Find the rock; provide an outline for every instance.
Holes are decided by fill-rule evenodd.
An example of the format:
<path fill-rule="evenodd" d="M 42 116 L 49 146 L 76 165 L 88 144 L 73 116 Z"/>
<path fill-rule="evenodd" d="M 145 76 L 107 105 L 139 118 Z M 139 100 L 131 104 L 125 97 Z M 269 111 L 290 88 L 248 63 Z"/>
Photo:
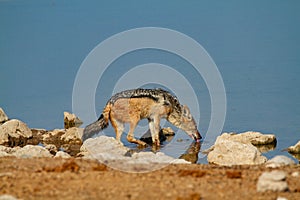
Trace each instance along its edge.
<path fill-rule="evenodd" d="M 86 159 L 93 159 L 87 149 L 85 145 L 83 144 L 80 148 L 80 152 L 75 156 L 78 157 L 82 157 Z"/>
<path fill-rule="evenodd" d="M 246 132 L 239 134 L 242 137 L 244 137 L 248 139 L 251 143 L 251 144 L 256 145 L 263 145 L 272 144 L 277 142 L 276 137 L 274 134 L 263 134 L 259 132 L 249 131 L 247 132 Z"/>
<path fill-rule="evenodd" d="M 4 195 L 0 195 L 0 200 L 17 200 L 17 198 L 11 195 L 5 194 Z"/>
<path fill-rule="evenodd" d="M 261 155 L 258 149 L 253 145 L 251 143 L 249 139 L 238 136 L 231 134 L 225 133 L 218 137 L 213 147 L 208 154 L 207 158 L 209 163 L 214 164 L 226 166 L 239 165 L 249 165 L 262 164 L 266 162 L 267 158 Z"/>
<path fill-rule="evenodd" d="M 294 177 L 299 177 L 300 173 L 297 171 L 296 171 L 291 174 L 293 178 Z"/>
<path fill-rule="evenodd" d="M 25 158 L 42 157 L 52 157 L 52 156 L 48 150 L 40 146 L 28 145 L 27 145 L 22 148 L 18 150 L 11 155 L 13 155 L 20 158 Z"/>
<path fill-rule="evenodd" d="M 288 147 L 287 150 L 289 153 L 294 154 L 300 154 L 300 141 L 298 141 L 297 144 L 296 144 L 293 146 Z"/>
<path fill-rule="evenodd" d="M 203 151 L 208 154 L 207 158 L 209 163 L 228 166 L 235 165 L 243 165 L 262 164 L 267 161 L 266 157 L 262 156 L 259 150 L 255 145 L 263 145 L 276 144 L 276 139 L 275 135 L 271 134 L 264 134 L 257 132 L 250 131 L 238 134 L 234 133 L 224 133 L 218 137 L 214 145 L 209 149 Z"/>
<path fill-rule="evenodd" d="M 85 159 L 96 160 L 96 159 L 92 157 L 92 155 L 88 152 L 80 152 L 74 157 L 78 157 L 79 159 L 79 157 Z"/>
<path fill-rule="evenodd" d="M 88 152 L 88 148 L 87 150 L 86 146 L 84 142 L 83 144 L 80 148 L 80 152 Z"/>
<path fill-rule="evenodd" d="M 287 191 L 288 189 L 288 185 L 286 181 L 286 175 L 284 171 L 272 171 L 270 172 L 265 172 L 259 177 L 257 185 L 257 191 L 260 192 L 272 191 L 276 192 L 280 192 Z"/>
<path fill-rule="evenodd" d="M 80 152 L 80 149 L 82 145 L 82 142 L 81 137 L 83 133 L 83 129 L 81 128 L 74 127 L 67 129 L 65 133 L 61 137 L 61 148 L 63 148 L 65 152 L 69 153 L 70 155 L 74 156 Z"/>
<path fill-rule="evenodd" d="M 6 153 L 8 152 L 2 151 L 0 149 L 0 158 L 2 157 L 6 157 L 11 156 L 13 155 Z"/>
<path fill-rule="evenodd" d="M 53 155 L 55 155 L 57 152 L 58 151 L 56 146 L 53 144 L 49 144 L 45 146 L 45 150 L 46 149 Z"/>
<path fill-rule="evenodd" d="M 277 199 L 275 200 L 289 200 L 287 198 L 283 197 L 279 197 L 281 196 L 277 197 Z"/>
<path fill-rule="evenodd" d="M 291 165 L 295 165 L 296 163 L 291 159 L 287 157 L 282 155 L 278 155 L 271 159 L 266 162 L 266 167 L 271 168 L 275 168 L 283 166 Z"/>
<path fill-rule="evenodd" d="M 0 145 L 0 157 L 13 156 L 12 154 L 17 151 L 17 150 L 21 148 L 22 147 L 18 147 L 12 148 Z"/>
<path fill-rule="evenodd" d="M 0 150 L 1 152 L 5 152 L 9 154 L 11 154 L 15 152 L 21 148 L 22 147 L 15 147 L 13 148 L 0 145 Z"/>
<path fill-rule="evenodd" d="M 262 145 L 253 145 L 257 147 L 255 148 L 259 148 L 258 149 L 261 153 L 265 153 L 273 150 L 276 148 L 276 144 L 278 144 L 276 142 L 274 143 Z"/>
<path fill-rule="evenodd" d="M 53 129 L 55 130 L 47 131 L 45 132 L 47 133 L 42 134 L 42 136 L 41 140 L 44 145 L 50 144 L 54 144 L 59 149 L 62 143 L 61 138 L 61 136 L 65 134 L 67 132 L 63 129 Z"/>
<path fill-rule="evenodd" d="M 66 130 L 64 129 L 56 129 L 49 131 L 47 131 L 43 129 L 32 129 L 34 137 L 34 139 L 30 140 L 29 144 L 33 144 L 35 145 L 40 143 L 44 145 L 45 146 L 52 145 L 51 149 L 48 150 L 54 155 L 58 151 L 54 149 L 53 145 L 55 145 L 56 149 L 61 149 L 61 148 L 66 152 L 73 156 L 80 152 L 80 148 L 82 144 L 81 137 L 83 130 L 82 128 L 73 127 Z"/>
<path fill-rule="evenodd" d="M 27 140 L 31 138 L 32 136 L 32 132 L 24 122 L 14 119 L 12 120 L 10 120 L 4 123 L 0 126 L 0 145 L 11 146 L 9 147 L 18 146 L 23 146 L 27 144 Z"/>
<path fill-rule="evenodd" d="M 62 151 L 58 151 L 54 157 L 55 158 L 70 158 L 71 156 L 67 153 Z"/>
<path fill-rule="evenodd" d="M 165 128 L 160 128 L 159 136 L 160 142 L 161 143 L 162 143 L 167 140 L 168 141 L 169 141 L 174 137 L 171 137 L 175 135 L 175 133 L 172 129 L 171 127 L 167 127 Z M 148 130 L 140 139 L 140 140 L 145 142 L 150 145 L 152 145 L 152 139 L 150 130 L 148 128 Z"/>
<path fill-rule="evenodd" d="M 0 106 L 0 124 L 5 122 L 8 121 L 8 118 L 6 114 L 2 108 Z"/>
<path fill-rule="evenodd" d="M 226 133 L 221 134 L 225 136 L 222 137 L 235 141 L 243 143 L 249 143 L 249 142 L 254 145 L 265 145 L 269 144 L 276 143 L 276 139 L 275 135 L 271 134 L 263 134 L 259 132 L 249 131 L 246 132 L 238 134 L 234 133 Z"/>
<path fill-rule="evenodd" d="M 149 128 L 148 130 L 140 139 L 140 140 L 145 142 L 150 145 L 152 145 L 152 138 L 151 133 Z M 159 136 L 160 143 L 163 143 L 166 139 L 166 137 L 163 132 L 162 129 L 160 129 Z"/>
<path fill-rule="evenodd" d="M 74 114 L 68 112 L 64 112 L 64 125 L 65 129 L 66 129 L 73 127 L 79 127 L 83 122 Z"/>
<path fill-rule="evenodd" d="M 162 128 L 161 130 L 164 135 L 167 136 L 174 136 L 175 134 L 175 133 L 172 129 L 171 127 L 165 127 L 167 128 Z"/>
<path fill-rule="evenodd" d="M 106 160 L 113 160 L 124 159 L 125 155 L 129 149 L 116 141 L 115 138 L 111 137 L 103 136 L 99 136 L 99 137 L 87 139 L 83 144 L 84 147 L 80 147 L 83 149 L 87 149 L 85 150 L 90 153 L 93 156 L 99 158 L 99 160 L 104 162 Z"/>
<path fill-rule="evenodd" d="M 30 138 L 27 142 L 27 144 L 36 145 L 37 145 L 41 143 L 43 143 L 43 137 L 47 134 L 47 130 L 43 129 L 31 129 L 32 133 L 32 138 Z"/>
<path fill-rule="evenodd" d="M 85 141 L 82 148 L 84 154 L 83 158 L 96 159 L 102 163 L 104 163 L 111 167 L 115 169 L 126 171 L 134 172 L 138 171 L 141 172 L 152 171 L 172 163 L 191 163 L 181 159 L 175 159 L 160 152 L 155 153 L 151 152 L 136 152 L 124 146 L 118 142 L 112 137 L 100 136 L 96 138 L 90 138 Z"/>
<path fill-rule="evenodd" d="M 290 154 L 299 161 L 299 165 L 300 163 L 300 154 Z"/>
<path fill-rule="evenodd" d="M 168 156 L 161 152 L 154 153 L 152 152 L 141 152 L 137 153 L 134 153 L 131 158 L 131 161 L 128 162 L 131 163 L 138 164 L 136 163 L 144 164 L 153 163 L 157 163 L 162 164 L 160 163 L 171 164 L 169 163 L 178 164 L 188 164 L 191 162 L 188 162 L 183 159 L 175 159 L 169 156 Z"/>
<path fill-rule="evenodd" d="M 83 128 L 72 127 L 72 128 L 67 129 L 65 133 L 61 136 L 61 140 L 66 143 L 78 143 L 79 140 L 81 144 L 81 139 L 83 132 Z"/>

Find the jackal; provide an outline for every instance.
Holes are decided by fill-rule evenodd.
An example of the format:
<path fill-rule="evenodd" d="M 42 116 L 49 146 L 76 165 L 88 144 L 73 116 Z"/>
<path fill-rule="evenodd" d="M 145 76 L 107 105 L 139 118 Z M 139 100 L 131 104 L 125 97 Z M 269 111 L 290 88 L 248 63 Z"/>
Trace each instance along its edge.
<path fill-rule="evenodd" d="M 134 130 L 141 119 L 148 119 L 152 140 L 156 146 L 160 146 L 159 136 L 160 122 L 161 118 L 167 119 L 170 123 L 184 131 L 195 140 L 199 142 L 202 137 L 198 131 L 195 121 L 190 112 L 189 108 L 185 105 L 181 105 L 176 97 L 167 91 L 160 89 L 143 89 L 139 88 L 139 89 L 126 90 L 116 94 L 111 97 L 104 108 L 102 113 L 97 121 L 85 127 L 82 139 L 83 141 L 107 127 L 110 121 L 116 133 L 116 140 L 121 143 L 121 136 L 124 130 L 124 123 L 129 123 L 130 125 L 127 140 L 130 142 L 145 146 L 146 143 L 135 138 L 134 137 Z"/>

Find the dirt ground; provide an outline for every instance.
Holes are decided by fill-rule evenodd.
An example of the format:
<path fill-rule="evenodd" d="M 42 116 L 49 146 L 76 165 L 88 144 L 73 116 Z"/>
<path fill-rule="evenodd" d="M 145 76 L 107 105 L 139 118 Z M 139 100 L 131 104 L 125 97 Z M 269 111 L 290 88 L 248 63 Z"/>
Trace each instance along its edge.
<path fill-rule="evenodd" d="M 79 159 L 44 158 L 26 159 L 20 159 L 7 157 L 0 159 L 0 194 L 8 194 L 20 199 L 119 199 L 177 199 L 179 200 L 192 199 L 276 199 L 279 197 L 284 197 L 290 200 L 295 199 L 300 199 L 300 177 L 293 177 L 291 174 L 296 171 L 300 172 L 300 165 L 279 168 L 287 173 L 287 180 L 289 187 L 289 191 L 277 193 L 273 192 L 260 193 L 256 192 L 256 185 L 258 178 L 262 172 L 271 170 L 261 166 L 248 166 L 224 167 L 209 165 L 188 164 L 174 165 L 170 165 L 160 170 L 147 173 L 127 173 L 111 169 L 95 161 Z"/>

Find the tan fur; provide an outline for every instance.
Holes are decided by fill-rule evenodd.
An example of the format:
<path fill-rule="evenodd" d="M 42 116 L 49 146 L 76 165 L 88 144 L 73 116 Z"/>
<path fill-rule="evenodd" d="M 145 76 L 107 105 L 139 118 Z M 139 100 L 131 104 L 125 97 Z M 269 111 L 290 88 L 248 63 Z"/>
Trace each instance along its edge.
<path fill-rule="evenodd" d="M 134 130 L 140 120 L 146 118 L 150 120 L 150 124 L 152 119 L 158 122 L 162 117 L 166 117 L 170 111 L 170 108 L 162 105 L 157 104 L 154 100 L 147 98 L 139 98 L 127 99 L 119 99 L 113 104 L 115 105 L 108 104 L 105 108 L 103 113 L 105 121 L 110 120 L 113 127 L 116 133 L 116 139 L 120 142 L 121 136 L 123 132 L 124 128 L 124 123 L 129 123 L 130 127 L 129 134 L 128 132 L 127 138 L 129 142 L 136 143 L 142 145 L 147 145 L 143 142 L 134 138 Z M 154 123 L 158 125 L 153 127 L 153 129 L 155 132 L 155 138 L 153 142 L 158 145 L 159 145 L 158 135 L 159 127 L 159 123 Z"/>

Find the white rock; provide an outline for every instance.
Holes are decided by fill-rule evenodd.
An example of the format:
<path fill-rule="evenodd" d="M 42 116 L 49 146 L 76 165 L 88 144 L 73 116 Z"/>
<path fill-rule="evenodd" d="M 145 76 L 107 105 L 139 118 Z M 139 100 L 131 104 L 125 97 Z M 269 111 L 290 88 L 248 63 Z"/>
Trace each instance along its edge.
<path fill-rule="evenodd" d="M 4 195 L 0 195 L 0 200 L 17 200 L 17 198 L 11 195 L 5 194 Z"/>
<path fill-rule="evenodd" d="M 84 145 L 88 143 L 84 142 L 82 146 L 80 148 L 80 152 L 87 152 L 88 151 L 86 147 L 88 145 Z"/>
<path fill-rule="evenodd" d="M 89 153 L 97 157 L 101 158 L 101 160 L 105 161 L 106 159 L 111 160 L 109 159 L 115 160 L 119 159 L 123 159 L 125 154 L 129 151 L 129 148 L 125 147 L 121 144 L 120 144 L 112 137 L 103 136 L 99 136 L 99 137 L 87 139 L 83 144 L 84 147 L 80 147 L 83 149 L 86 149 Z"/>
<path fill-rule="evenodd" d="M 260 192 L 272 191 L 276 192 L 280 192 L 288 190 L 288 185 L 286 181 L 286 175 L 284 171 L 273 171 L 269 172 L 265 172 L 259 177 L 257 185 L 257 191 Z"/>
<path fill-rule="evenodd" d="M 2 108 L 0 106 L 0 124 L 4 122 L 8 121 L 8 118 L 6 114 Z"/>
<path fill-rule="evenodd" d="M 283 197 L 279 197 L 281 196 L 277 197 L 277 199 L 275 200 L 289 200 L 287 198 Z"/>
<path fill-rule="evenodd" d="M 57 158 L 70 158 L 71 156 L 67 153 L 62 151 L 58 151 L 54 157 Z"/>
<path fill-rule="evenodd" d="M 279 156 L 276 156 L 266 162 L 266 167 L 271 168 L 275 168 L 283 166 L 291 165 L 295 165 L 296 163 L 291 159 L 287 157 L 282 155 L 277 155 Z"/>
<path fill-rule="evenodd" d="M 230 139 L 230 140 L 239 142 L 244 143 L 249 143 L 249 142 L 254 145 L 263 145 L 270 144 L 276 142 L 276 138 L 275 135 L 271 134 L 263 134 L 259 132 L 251 131 L 246 131 L 248 132 L 238 133 L 240 134 L 232 133 L 224 133 L 222 134 L 223 138 Z"/>
<path fill-rule="evenodd" d="M 160 152 L 155 153 L 151 152 L 141 152 L 129 153 L 133 151 L 119 143 L 112 137 L 100 136 L 96 138 L 90 138 L 86 140 L 81 148 L 86 155 L 84 154 L 84 158 L 88 157 L 89 158 L 96 159 L 103 163 L 104 163 L 113 168 L 125 171 L 129 171 L 133 172 L 137 169 L 136 165 L 144 165 L 139 171 L 152 171 L 163 166 L 173 163 L 179 163 L 183 164 L 191 163 L 181 159 L 175 159 Z"/>
<path fill-rule="evenodd" d="M 51 153 L 47 150 L 44 148 L 40 146 L 28 145 L 27 145 L 22 148 L 18 150 L 11 155 L 13 155 L 17 157 L 24 158 L 41 157 L 52 157 Z"/>
<path fill-rule="evenodd" d="M 251 144 L 250 140 L 244 138 L 240 136 L 236 137 L 231 134 L 225 133 L 218 137 L 213 147 L 208 154 L 207 158 L 209 163 L 214 164 L 226 166 L 239 165 L 249 165 L 262 164 L 266 162 L 267 158 L 261 155 L 257 148 Z"/>
<path fill-rule="evenodd" d="M 19 149 L 21 148 L 19 147 L 12 148 L 0 145 L 0 157 L 4 157 L 13 156 L 12 152 L 13 153 L 15 152 Z"/>
<path fill-rule="evenodd" d="M 288 152 L 292 154 L 300 154 L 300 141 L 299 141 L 293 146 L 291 146 L 287 148 Z"/>
<path fill-rule="evenodd" d="M 300 173 L 297 171 L 293 172 L 291 175 L 294 177 L 299 177 Z"/>
<path fill-rule="evenodd" d="M 0 151 L 0 158 L 2 157 L 6 157 L 11 156 L 13 155 L 7 153 L 4 151 Z"/>
<path fill-rule="evenodd" d="M 178 164 L 190 164 L 190 162 L 186 161 L 183 159 L 175 159 L 172 157 L 168 156 L 161 152 L 154 153 L 152 152 L 141 152 L 137 153 L 133 153 L 132 158 L 133 162 L 135 163 L 140 162 L 141 164 L 150 163 L 162 163 L 171 164 L 169 163 Z"/>
<path fill-rule="evenodd" d="M 12 146 L 25 145 L 28 139 L 32 137 L 32 132 L 25 123 L 19 120 L 13 119 L 14 120 L 10 120 L 4 123 L 0 126 L 0 145 Z"/>
<path fill-rule="evenodd" d="M 21 148 L 22 147 L 15 147 L 13 148 L 0 145 L 0 152 L 4 152 L 10 154 L 14 153 L 15 152 Z"/>

